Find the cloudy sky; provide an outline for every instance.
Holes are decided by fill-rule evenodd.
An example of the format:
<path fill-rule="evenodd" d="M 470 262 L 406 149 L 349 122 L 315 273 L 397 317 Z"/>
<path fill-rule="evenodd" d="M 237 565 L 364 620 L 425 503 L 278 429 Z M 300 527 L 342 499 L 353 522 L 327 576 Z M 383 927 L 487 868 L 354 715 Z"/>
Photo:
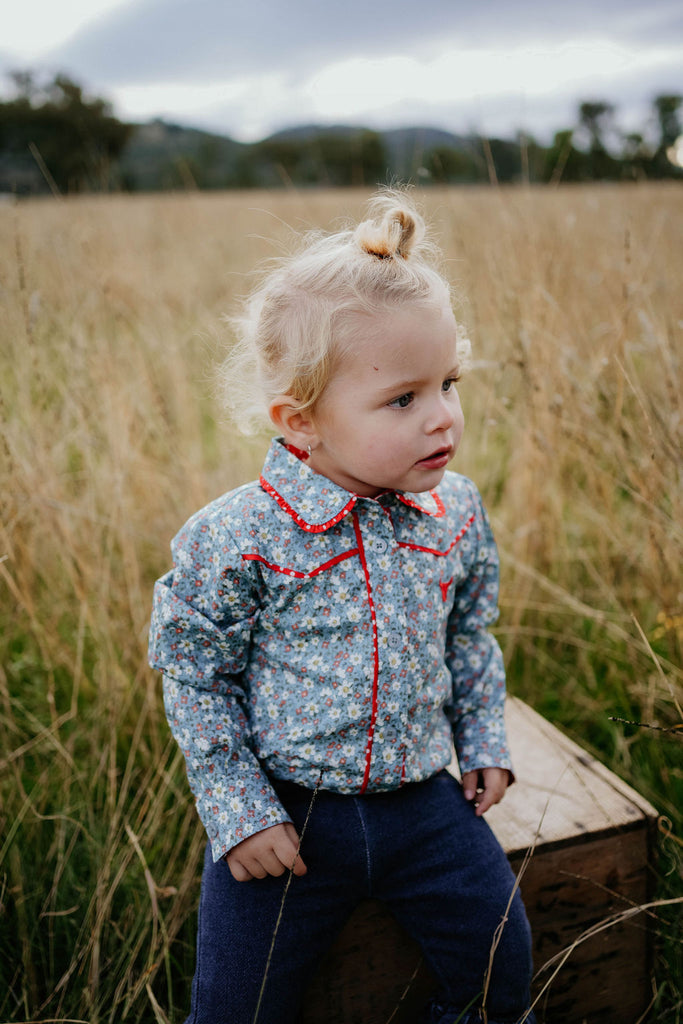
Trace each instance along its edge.
<path fill-rule="evenodd" d="M 274 130 L 299 123 L 354 123 L 381 128 L 422 124 L 454 131 L 509 135 L 521 128 L 546 141 L 554 129 L 572 125 L 579 100 L 601 98 L 616 104 L 618 120 L 626 128 L 643 128 L 653 95 L 683 91 L 683 5 L 677 0 L 427 0 L 105 0 L 19 0 L 4 17 L 0 32 L 0 90 L 5 98 L 12 94 L 8 71 L 27 68 L 47 75 L 63 70 L 91 92 L 109 98 L 118 117 L 137 121 L 156 117 L 223 132 L 245 142 L 260 138 Z"/>

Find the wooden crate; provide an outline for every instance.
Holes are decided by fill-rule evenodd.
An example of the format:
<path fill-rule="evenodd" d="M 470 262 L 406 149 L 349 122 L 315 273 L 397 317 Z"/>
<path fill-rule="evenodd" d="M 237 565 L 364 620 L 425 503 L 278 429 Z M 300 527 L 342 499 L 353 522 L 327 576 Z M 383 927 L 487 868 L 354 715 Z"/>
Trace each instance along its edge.
<path fill-rule="evenodd" d="M 507 710 L 507 724 L 517 780 L 502 802 L 486 816 L 518 873 L 529 847 L 535 848 L 520 881 L 533 932 L 536 978 L 533 986 L 538 1021 L 559 1024 L 636 1024 L 652 998 L 649 981 L 650 947 L 646 915 L 637 913 L 586 938 L 586 932 L 650 898 L 650 861 L 656 811 L 647 801 L 524 703 L 510 697 Z M 300 1024 L 414 1024 L 435 983 L 421 960 L 420 950 L 381 904 L 369 900 L 357 908 L 310 986 Z M 566 959 L 543 967 L 576 944 Z M 554 973 L 548 989 L 538 995 Z"/>

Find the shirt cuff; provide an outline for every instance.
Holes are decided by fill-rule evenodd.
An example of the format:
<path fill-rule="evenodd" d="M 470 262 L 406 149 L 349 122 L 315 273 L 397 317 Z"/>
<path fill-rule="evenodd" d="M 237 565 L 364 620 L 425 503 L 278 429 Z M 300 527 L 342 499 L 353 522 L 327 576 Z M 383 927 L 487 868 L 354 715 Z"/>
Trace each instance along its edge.
<path fill-rule="evenodd" d="M 212 773 L 208 777 L 197 774 L 192 781 L 196 799 L 197 809 L 210 841 L 213 859 L 217 861 L 243 840 L 273 825 L 291 822 L 291 818 L 283 807 L 263 770 L 251 761 L 231 759 L 229 777 L 222 777 L 213 782 Z"/>

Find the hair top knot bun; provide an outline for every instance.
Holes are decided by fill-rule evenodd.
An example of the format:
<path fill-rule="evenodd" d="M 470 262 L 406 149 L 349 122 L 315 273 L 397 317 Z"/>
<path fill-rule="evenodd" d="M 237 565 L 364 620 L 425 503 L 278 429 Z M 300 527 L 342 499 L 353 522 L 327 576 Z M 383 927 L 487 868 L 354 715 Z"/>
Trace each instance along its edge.
<path fill-rule="evenodd" d="M 410 209 L 406 204 L 404 196 L 396 197 L 390 192 L 375 199 L 371 206 L 371 210 L 376 216 L 359 224 L 355 233 L 355 240 L 362 250 L 370 255 L 383 260 L 399 257 L 407 260 L 415 245 L 420 243 L 425 233 L 425 226 L 421 216 L 414 209 Z"/>
<path fill-rule="evenodd" d="M 230 318 L 237 340 L 226 360 L 221 373 L 224 401 L 245 433 L 262 418 L 268 421 L 270 403 L 279 396 L 290 396 L 300 410 L 314 409 L 345 353 L 362 338 L 371 346 L 376 316 L 409 306 L 442 310 L 452 300 L 449 282 L 439 267 L 441 253 L 430 240 L 424 218 L 417 208 L 412 194 L 406 189 L 383 189 L 369 201 L 362 223 L 349 223 L 333 232 L 311 231 L 298 236 L 291 252 L 266 264 L 260 282 L 245 299 L 242 315 Z M 466 339 L 463 334 L 458 358 L 463 360 Z"/>

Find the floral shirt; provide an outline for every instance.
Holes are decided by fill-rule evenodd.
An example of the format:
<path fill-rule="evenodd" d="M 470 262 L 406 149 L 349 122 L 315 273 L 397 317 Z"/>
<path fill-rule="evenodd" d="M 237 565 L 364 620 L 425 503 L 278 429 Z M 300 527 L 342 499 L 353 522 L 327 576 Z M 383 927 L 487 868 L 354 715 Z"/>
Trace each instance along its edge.
<path fill-rule="evenodd" d="M 165 706 L 171 729 L 186 758 L 188 778 L 216 860 L 249 835 L 288 819 L 269 778 L 289 780 L 313 789 L 323 768 L 322 788 L 342 793 L 359 794 L 392 789 L 429 777 L 451 762 L 453 740 L 462 772 L 489 766 L 510 767 L 503 720 L 505 681 L 500 648 L 487 628 L 497 617 L 498 558 L 488 521 L 474 483 L 449 471 L 435 491 L 416 494 L 388 491 L 373 499 L 351 493 L 309 468 L 302 456 L 273 440 L 260 479 L 226 494 L 195 514 L 172 541 L 174 568 L 156 583 L 150 638 L 150 664 L 162 672 Z"/>

